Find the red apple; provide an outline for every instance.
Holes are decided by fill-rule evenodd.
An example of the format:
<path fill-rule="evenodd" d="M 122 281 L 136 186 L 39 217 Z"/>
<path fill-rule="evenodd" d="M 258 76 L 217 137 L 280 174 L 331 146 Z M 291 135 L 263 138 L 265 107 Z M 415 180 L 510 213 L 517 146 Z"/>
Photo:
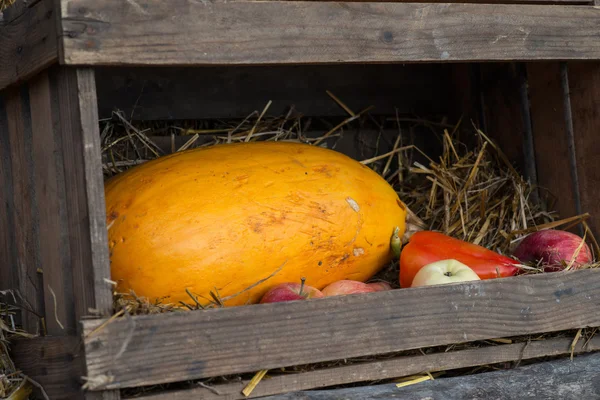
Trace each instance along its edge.
<path fill-rule="evenodd" d="M 323 295 L 327 297 L 330 296 L 343 295 L 359 293 L 366 293 L 379 291 L 379 290 L 362 282 L 358 281 L 348 280 L 341 280 L 332 283 L 326 287 L 322 291 Z"/>
<path fill-rule="evenodd" d="M 323 293 L 314 287 L 298 283 L 282 283 L 271 288 L 261 299 L 260 303 L 272 303 L 289 301 L 300 300 L 304 300 L 310 298 L 320 298 L 324 297 Z"/>
<path fill-rule="evenodd" d="M 369 283 L 366 285 L 376 290 L 377 291 L 383 291 L 392 290 L 392 288 L 390 284 L 386 282 L 378 281 L 379 282 L 375 282 Z"/>
<path fill-rule="evenodd" d="M 591 263 L 593 260 L 590 249 L 583 239 L 577 235 L 569 232 L 557 230 L 545 230 L 532 233 L 525 237 L 512 254 L 522 262 L 537 262 L 541 261 L 545 272 L 554 272 L 562 270 L 573 261 L 572 268 L 575 269 L 585 264 Z"/>
<path fill-rule="evenodd" d="M 480 280 L 482 279 L 470 268 L 464 264 L 454 259 L 448 259 L 446 260 L 442 260 L 425 265 L 416 274 L 412 282 L 411 287 L 426 286 Z"/>

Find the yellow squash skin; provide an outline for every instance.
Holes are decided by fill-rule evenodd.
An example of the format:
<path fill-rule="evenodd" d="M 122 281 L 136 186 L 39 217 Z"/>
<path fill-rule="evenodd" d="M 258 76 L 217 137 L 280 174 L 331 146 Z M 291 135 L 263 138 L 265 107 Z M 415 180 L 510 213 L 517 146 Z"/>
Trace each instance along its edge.
<path fill-rule="evenodd" d="M 133 168 L 109 180 L 105 187 L 108 232 L 112 279 L 118 282 L 118 290 L 123 293 L 133 290 L 136 294 L 150 299 L 165 298 L 169 302 L 192 302 L 185 289 L 203 298 L 210 299 L 210 292 L 218 293 L 228 306 L 256 303 L 269 288 L 281 282 L 298 282 L 305 276 L 306 284 L 320 289 L 340 279 L 367 280 L 391 260 L 390 239 L 395 227 L 399 227 L 401 237 L 405 230 L 406 208 L 390 185 L 371 169 L 338 152 L 304 144 L 285 142 L 257 142 L 221 145 L 175 153 Z"/>

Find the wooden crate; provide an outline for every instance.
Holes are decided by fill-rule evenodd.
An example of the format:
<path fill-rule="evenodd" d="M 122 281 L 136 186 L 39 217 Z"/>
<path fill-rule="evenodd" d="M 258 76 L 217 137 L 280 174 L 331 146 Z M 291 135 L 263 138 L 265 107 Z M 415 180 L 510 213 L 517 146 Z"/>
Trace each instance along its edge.
<path fill-rule="evenodd" d="M 600 326 L 600 270 L 585 270 L 325 299 L 313 302 L 263 305 L 201 311 L 180 315 L 141 316 L 108 322 L 112 307 L 100 149 L 98 117 L 111 112 L 111 106 L 132 107 L 142 85 L 148 93 L 135 111 L 137 119 L 218 118 L 244 115 L 272 99 L 278 105 L 294 99 L 315 115 L 335 115 L 340 111 L 318 99 L 329 88 L 351 102 L 367 92 L 366 101 L 417 112 L 463 112 L 483 126 L 530 179 L 558 194 L 557 210 L 565 216 L 585 211 L 592 213 L 592 229 L 597 232 L 600 212 L 594 189 L 600 182 L 600 144 L 595 138 L 600 122 L 600 9 L 589 0 L 492 0 L 488 3 L 386 2 L 151 0 L 37 0 L 13 4 L 0 17 L 0 289 L 19 289 L 32 311 L 21 313 L 24 328 L 38 333 L 42 316 L 48 335 L 13 343 L 13 354 L 18 366 L 45 386 L 52 399 L 90 398 L 119 399 L 121 389 L 189 380 L 488 339 Z M 283 376 L 261 382 L 252 397 L 347 383 L 370 381 L 424 372 L 570 353 L 571 339 L 559 338 L 525 345 L 520 343 L 381 360 Z M 140 397 L 150 399 L 204 398 L 238 399 L 245 381 L 219 387 L 218 394 L 202 386 Z M 600 348 L 596 338 L 585 348 L 575 347 L 576 353 Z M 82 375 L 88 378 L 89 390 L 82 391 Z"/>

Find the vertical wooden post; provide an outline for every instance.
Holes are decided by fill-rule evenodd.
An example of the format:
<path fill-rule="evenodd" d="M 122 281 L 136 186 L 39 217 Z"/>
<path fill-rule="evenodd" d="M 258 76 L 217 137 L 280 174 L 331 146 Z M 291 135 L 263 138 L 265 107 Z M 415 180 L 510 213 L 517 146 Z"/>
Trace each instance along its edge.
<path fill-rule="evenodd" d="M 2 260 L 6 267 L 11 269 L 10 288 L 3 285 L 2 289 L 12 289 L 18 291 L 22 297 L 17 301 L 26 311 L 22 313 L 21 323 L 26 330 L 33 333 L 41 333 L 42 321 L 39 317 L 43 315 L 43 294 L 38 273 L 40 266 L 37 208 L 33 180 L 32 133 L 27 87 L 10 89 L 3 93 L 3 109 L 0 113 L 6 120 L 0 125 L 0 132 L 3 160 L 3 175 L 7 185 L 5 192 L 5 215 L 2 228 L 5 244 L 9 248 L 4 251 L 6 260 Z"/>
<path fill-rule="evenodd" d="M 96 95 L 93 70 L 57 66 L 41 73 L 19 88 L 4 92 L 0 104 L 0 158 L 2 169 L 0 175 L 2 186 L 0 217 L 0 255 L 7 266 L 2 269 L 2 289 L 19 289 L 35 313 L 23 313 L 26 330 L 37 332 L 43 325 L 42 334 L 77 338 L 80 332 L 78 322 L 85 316 L 108 316 L 112 311 L 112 289 L 107 280 L 110 276 L 105 217 L 104 195 Z M 76 360 L 77 365 L 64 374 L 64 384 L 56 384 L 57 371 L 47 371 L 51 398 L 83 398 L 81 376 L 85 376 L 83 354 L 79 353 Z M 120 394 L 116 392 L 85 394 L 85 398 L 118 399 Z"/>
<path fill-rule="evenodd" d="M 53 78 L 57 95 L 64 165 L 66 200 L 68 211 L 68 219 L 71 262 L 73 266 L 73 291 L 75 296 L 74 313 L 77 320 L 90 313 L 100 316 L 109 315 L 112 311 L 112 288 L 107 281 L 110 277 L 109 259 L 105 217 L 104 186 L 102 172 L 97 100 L 94 73 L 92 69 L 77 69 L 61 67 L 54 71 Z M 106 391 L 97 393 L 86 393 L 85 398 L 90 399 L 116 400 L 120 398 L 119 391 Z"/>

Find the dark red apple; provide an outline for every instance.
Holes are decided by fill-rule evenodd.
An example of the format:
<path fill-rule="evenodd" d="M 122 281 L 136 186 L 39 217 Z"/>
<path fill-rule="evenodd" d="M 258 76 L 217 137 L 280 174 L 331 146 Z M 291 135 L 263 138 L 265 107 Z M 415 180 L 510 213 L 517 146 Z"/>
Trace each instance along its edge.
<path fill-rule="evenodd" d="M 532 233 L 525 237 L 512 254 L 522 262 L 541 262 L 545 272 L 554 272 L 562 270 L 574 260 L 571 268 L 576 269 L 582 265 L 588 264 L 593 261 L 592 254 L 588 245 L 584 242 L 582 246 L 583 239 L 579 236 L 569 232 L 557 230 L 545 230 Z"/>
<path fill-rule="evenodd" d="M 260 303 L 270 303 L 299 300 L 304 300 L 310 298 L 321 298 L 325 296 L 317 289 L 310 286 L 298 283 L 282 283 L 270 289 L 261 299 Z"/>
<path fill-rule="evenodd" d="M 376 290 L 377 291 L 383 291 L 392 290 L 392 288 L 390 284 L 386 282 L 381 281 L 377 281 L 379 282 L 375 282 L 369 283 L 366 285 Z"/>
<path fill-rule="evenodd" d="M 327 297 L 332 296 L 353 294 L 360 293 L 366 293 L 380 291 L 381 289 L 374 287 L 368 285 L 363 282 L 351 280 L 340 280 L 330 284 L 322 290 L 323 295 Z"/>

